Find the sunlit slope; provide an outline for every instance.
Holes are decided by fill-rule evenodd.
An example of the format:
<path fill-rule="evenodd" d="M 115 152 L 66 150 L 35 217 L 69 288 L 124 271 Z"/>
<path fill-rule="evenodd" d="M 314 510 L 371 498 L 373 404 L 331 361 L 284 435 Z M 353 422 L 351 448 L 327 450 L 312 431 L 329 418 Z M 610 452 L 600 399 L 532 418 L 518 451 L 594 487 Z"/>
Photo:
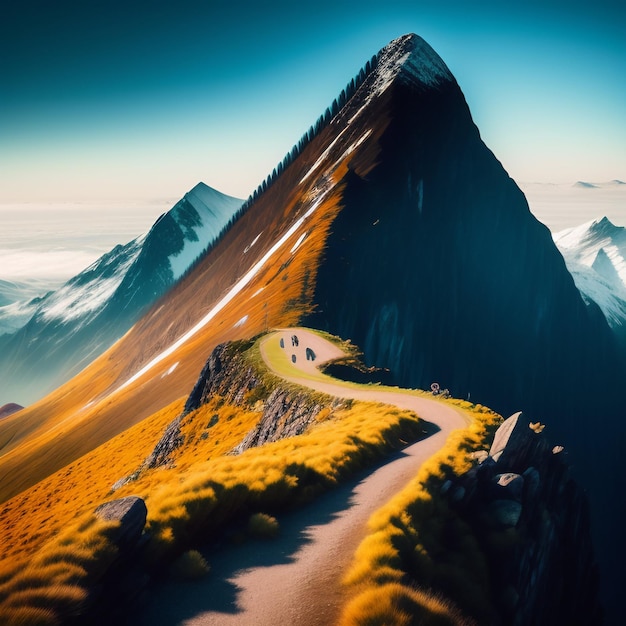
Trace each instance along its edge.
<path fill-rule="evenodd" d="M 341 207 L 342 182 L 346 176 L 365 176 L 376 162 L 377 140 L 386 125 L 383 102 L 376 102 L 378 127 L 365 130 L 357 124 L 347 125 L 349 107 L 308 143 L 300 155 L 251 206 L 210 253 L 124 337 L 83 372 L 38 403 L 0 423 L 0 499 L 8 499 L 190 391 L 211 349 L 223 341 L 252 336 L 269 327 L 294 325 L 309 310 L 317 270 L 332 221 Z M 151 365 L 160 354 L 163 358 Z M 145 367 L 144 373 L 133 379 Z"/>
<path fill-rule="evenodd" d="M 18 618 L 37 608 L 44 597 L 48 611 L 46 623 L 57 623 L 56 617 L 86 610 L 83 600 L 111 560 L 106 554 L 107 540 L 91 528 L 94 509 L 103 501 L 136 494 L 145 500 L 148 511 L 149 546 L 141 558 L 144 567 L 162 574 L 181 551 L 214 536 L 232 518 L 245 519 L 251 509 L 272 510 L 310 497 L 414 440 L 422 439 L 429 429 L 428 423 L 403 407 L 384 404 L 381 398 L 407 396 L 429 405 L 437 415 L 451 414 L 466 436 L 484 419 L 466 402 L 462 411 L 427 397 L 426 393 L 334 381 L 340 396 L 369 396 L 341 403 L 312 390 L 299 389 L 319 411 L 304 433 L 245 450 L 242 454 L 230 454 L 258 421 L 275 385 L 293 384 L 280 379 L 299 375 L 279 345 L 279 337 L 297 332 L 306 346 L 313 346 L 320 361 L 330 357 L 314 342 L 320 337 L 302 329 L 291 329 L 238 344 L 244 370 L 252 366 L 260 380 L 260 396 L 253 394 L 236 406 L 214 394 L 207 403 L 186 415 L 181 425 L 182 445 L 169 451 L 167 463 L 148 469 L 143 463 L 171 420 L 182 412 L 184 396 L 4 503 L 0 511 L 0 613 L 12 623 L 22 623 Z M 334 383 L 330 377 L 305 369 L 306 387 Z M 429 446 L 448 434 L 440 431 L 426 440 Z M 299 352 L 298 362 L 310 365 Z M 119 480 L 131 476 L 130 482 Z"/>

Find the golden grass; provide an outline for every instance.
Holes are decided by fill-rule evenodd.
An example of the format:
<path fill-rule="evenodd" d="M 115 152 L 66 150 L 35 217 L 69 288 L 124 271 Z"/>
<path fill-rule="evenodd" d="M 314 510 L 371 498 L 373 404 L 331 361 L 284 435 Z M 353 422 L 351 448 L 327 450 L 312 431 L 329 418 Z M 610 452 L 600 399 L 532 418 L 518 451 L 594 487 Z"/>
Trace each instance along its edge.
<path fill-rule="evenodd" d="M 419 419 L 408 411 L 389 411 L 389 407 L 380 404 L 355 402 L 351 408 L 338 410 L 324 421 L 313 425 L 302 435 L 249 449 L 238 456 L 222 456 L 194 465 L 191 471 L 154 470 L 133 485 L 134 492 L 148 492 L 148 528 L 155 538 L 151 550 L 151 559 L 157 560 L 168 557 L 183 546 L 206 540 L 223 524 L 250 509 L 278 510 L 308 499 L 393 449 L 402 446 L 407 439 L 415 439 L 423 432 Z"/>
<path fill-rule="evenodd" d="M 369 622 L 365 618 L 369 606 L 374 610 L 369 598 L 378 597 L 378 589 L 388 589 L 388 585 L 402 583 L 408 576 L 423 588 L 434 588 L 450 598 L 464 610 L 480 619 L 488 619 L 490 608 L 488 573 L 482 554 L 476 543 L 470 530 L 450 508 L 440 492 L 444 479 L 467 472 L 472 464 L 470 453 L 485 446 L 488 436 L 501 421 L 501 417 L 483 407 L 456 400 L 448 400 L 468 412 L 472 419 L 468 428 L 452 432 L 442 449 L 422 465 L 415 479 L 383 507 L 374 513 L 368 522 L 369 532 L 357 549 L 352 565 L 345 576 L 344 583 L 354 589 L 356 599 L 344 608 L 344 624 L 402 624 L 394 616 Z M 358 614 L 363 621 L 350 621 L 351 615 Z"/>
<path fill-rule="evenodd" d="M 469 626 L 470 622 L 462 616 L 460 612 L 445 599 L 435 594 L 406 586 L 396 582 L 369 588 L 358 595 L 346 606 L 337 625 L 340 626 Z"/>
<path fill-rule="evenodd" d="M 179 400 L 159 412 L 67 466 L 0 506 L 0 535 L 3 539 L 0 549 L 0 573 L 4 563 L 28 558 L 60 530 L 69 525 L 83 512 L 94 510 L 103 500 L 111 498 L 111 487 L 119 479 L 135 471 L 153 448 L 167 424 L 182 410 L 183 401 Z"/>
<path fill-rule="evenodd" d="M 117 557 L 117 550 L 111 542 L 111 534 L 118 527 L 116 522 L 106 522 L 91 515 L 80 517 L 62 533 L 52 538 L 28 561 L 15 566 L 12 577 L 4 577 L 0 589 L 0 623 L 8 625 L 52 624 L 65 623 L 69 618 L 83 613 L 88 597 L 88 586 L 97 583 Z"/>

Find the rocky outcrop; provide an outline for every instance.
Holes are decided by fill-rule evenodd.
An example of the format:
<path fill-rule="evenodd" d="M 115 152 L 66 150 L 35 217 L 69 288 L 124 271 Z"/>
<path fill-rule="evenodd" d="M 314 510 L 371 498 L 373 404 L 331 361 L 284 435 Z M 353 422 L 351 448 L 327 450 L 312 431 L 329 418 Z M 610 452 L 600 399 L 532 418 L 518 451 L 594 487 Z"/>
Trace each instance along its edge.
<path fill-rule="evenodd" d="M 150 578 L 142 563 L 141 552 L 148 534 L 144 533 L 147 516 L 147 508 L 143 499 L 137 496 L 129 496 L 104 503 L 95 509 L 95 515 L 106 521 L 114 521 L 120 523 L 108 533 L 108 537 L 118 550 L 114 560 L 106 565 L 102 576 L 94 578 L 90 592 L 91 602 L 86 612 L 71 623 L 77 626 L 107 626 L 114 623 L 126 624 L 129 607 L 133 606 L 147 589 Z"/>
<path fill-rule="evenodd" d="M 293 393 L 277 387 L 272 393 L 265 403 L 262 417 L 256 427 L 249 433 L 235 450 L 236 453 L 241 453 L 246 449 L 284 438 L 302 434 L 313 421 L 323 407 L 321 403 L 313 403 L 308 395 Z"/>
<path fill-rule="evenodd" d="M 210 355 L 185 405 L 184 414 L 191 412 L 206 403 L 209 397 L 216 395 L 223 397 L 226 402 L 237 405 L 243 404 L 247 394 L 260 385 L 260 380 L 252 366 L 246 362 L 242 353 L 245 348 L 241 342 L 229 342 L 217 346 Z"/>
<path fill-rule="evenodd" d="M 543 432 L 543 425 L 532 421 L 522 412 L 513 415 L 502 424 L 496 434 L 488 456 L 482 463 L 456 481 L 445 485 L 451 504 L 472 529 L 487 559 L 491 574 L 492 596 L 501 623 L 514 626 L 560 624 L 602 624 L 602 613 L 598 598 L 598 575 L 592 547 L 587 500 L 581 489 L 569 476 L 564 450 L 559 446 L 552 447 Z"/>
<path fill-rule="evenodd" d="M 171 454 L 184 443 L 184 438 L 180 430 L 180 425 L 183 417 L 183 413 L 174 419 L 167 427 L 163 435 L 152 452 L 145 460 L 142 469 L 152 469 L 161 466 L 168 465 L 171 461 Z"/>
<path fill-rule="evenodd" d="M 181 425 L 189 414 L 199 408 L 214 396 L 218 396 L 228 403 L 241 406 L 262 408 L 262 415 L 257 425 L 232 452 L 238 454 L 251 447 L 303 433 L 324 406 L 319 400 L 313 400 L 308 393 L 298 393 L 276 386 L 271 390 L 243 354 L 250 344 L 242 341 L 220 344 L 212 352 L 186 402 L 183 412 L 170 423 L 151 454 L 146 458 L 140 470 L 150 469 L 171 464 L 173 453 L 184 444 L 184 437 L 181 431 Z M 117 482 L 113 488 L 118 488 L 138 476 L 138 472 Z"/>

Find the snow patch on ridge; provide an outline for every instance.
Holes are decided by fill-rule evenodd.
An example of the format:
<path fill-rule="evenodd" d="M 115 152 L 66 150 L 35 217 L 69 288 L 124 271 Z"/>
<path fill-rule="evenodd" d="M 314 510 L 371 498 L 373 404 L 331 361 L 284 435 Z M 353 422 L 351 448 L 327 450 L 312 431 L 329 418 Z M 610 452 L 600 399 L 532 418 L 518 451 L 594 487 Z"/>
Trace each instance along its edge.
<path fill-rule="evenodd" d="M 290 251 L 290 253 L 294 253 L 305 239 L 308 233 L 304 231 L 299 237 L 295 243 L 292 247 Z"/>
<path fill-rule="evenodd" d="M 177 367 L 179 364 L 179 362 L 176 362 L 165 372 L 161 375 L 161 378 L 164 378 L 174 372 Z"/>
<path fill-rule="evenodd" d="M 247 321 L 249 316 L 246 314 L 233 325 L 233 328 L 237 328 L 243 326 Z"/>
<path fill-rule="evenodd" d="M 256 244 L 260 237 L 262 233 L 259 233 L 249 245 L 245 248 L 243 253 L 245 254 Z"/>
<path fill-rule="evenodd" d="M 143 367 L 113 391 L 109 397 L 125 388 L 136 381 L 173 353 L 201 330 L 237 296 L 252 280 L 277 251 L 298 231 L 308 217 L 312 215 L 322 202 L 329 191 L 330 187 L 320 191 L 305 213 L 295 221 L 292 225 L 248 271 L 241 279 L 235 283 L 224 297 L 218 301 L 210 311 L 191 328 L 165 350 L 156 356 Z"/>
<path fill-rule="evenodd" d="M 416 35 L 410 34 L 397 39 L 381 50 L 378 60 L 378 64 L 372 75 L 370 82 L 366 81 L 360 89 L 367 89 L 367 94 L 361 106 L 350 118 L 346 124 L 350 125 L 373 100 L 381 96 L 395 81 L 396 77 L 400 77 L 403 81 L 419 87 L 434 88 L 446 82 L 454 82 L 454 77 L 440 56 L 422 39 Z"/>
<path fill-rule="evenodd" d="M 121 256 L 113 256 L 107 261 L 103 261 L 103 256 L 76 277 L 51 294 L 46 300 L 41 312 L 42 319 L 50 321 L 57 320 L 64 323 L 83 317 L 102 308 L 114 294 L 139 254 L 147 235 L 143 235 L 132 242 L 132 248 L 126 255 L 121 264 L 116 267 L 114 272 L 111 276 L 104 278 L 108 265 L 113 266 Z M 89 274 L 93 272 L 93 277 L 88 279 Z"/>

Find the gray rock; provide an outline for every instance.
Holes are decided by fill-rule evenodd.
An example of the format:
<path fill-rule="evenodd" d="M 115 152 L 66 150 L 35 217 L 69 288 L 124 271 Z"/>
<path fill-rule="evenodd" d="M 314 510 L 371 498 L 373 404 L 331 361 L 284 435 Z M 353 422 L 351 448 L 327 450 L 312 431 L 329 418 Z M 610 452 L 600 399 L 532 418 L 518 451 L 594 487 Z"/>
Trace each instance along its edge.
<path fill-rule="evenodd" d="M 281 388 L 276 388 L 265 403 L 263 414 L 257 425 L 244 439 L 241 444 L 235 448 L 234 453 L 238 454 L 251 447 L 259 446 L 265 443 L 302 434 L 315 419 L 323 405 L 312 403 L 308 395 L 293 393 Z"/>
<path fill-rule="evenodd" d="M 518 421 L 518 417 L 523 413 L 520 411 L 511 416 L 502 423 L 495 433 L 493 442 L 489 454 L 497 462 L 508 443 L 510 437 Z"/>
<path fill-rule="evenodd" d="M 524 479 L 521 475 L 510 472 L 509 473 L 499 474 L 494 477 L 493 481 L 496 487 L 496 491 L 499 495 L 500 499 L 508 499 L 521 501 L 523 495 Z"/>
<path fill-rule="evenodd" d="M 129 549 L 136 545 L 141 535 L 145 525 L 147 517 L 147 508 L 143 499 L 137 496 L 129 496 L 105 503 L 95 508 L 95 514 L 102 519 L 106 521 L 118 521 L 120 526 L 115 529 L 111 538 L 114 543 L 122 549 Z"/>

